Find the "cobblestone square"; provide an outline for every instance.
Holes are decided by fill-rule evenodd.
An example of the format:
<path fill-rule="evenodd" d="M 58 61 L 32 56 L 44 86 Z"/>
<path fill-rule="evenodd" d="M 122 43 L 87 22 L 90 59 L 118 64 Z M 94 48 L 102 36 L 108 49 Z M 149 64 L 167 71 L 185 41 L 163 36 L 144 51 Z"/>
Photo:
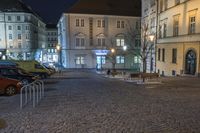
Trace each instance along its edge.
<path fill-rule="evenodd" d="M 21 110 L 19 107 L 19 94 L 11 97 L 0 96 L 0 118 L 6 122 L 6 127 L 1 129 L 0 130 L 1 133 L 199 133 L 200 131 L 200 82 L 200 78 L 186 77 L 166 78 L 162 78 L 162 84 L 148 85 L 138 85 L 134 83 L 125 82 L 121 80 L 107 78 L 90 71 L 68 71 L 60 75 L 58 75 L 45 81 L 45 97 L 35 109 L 30 105 Z"/>

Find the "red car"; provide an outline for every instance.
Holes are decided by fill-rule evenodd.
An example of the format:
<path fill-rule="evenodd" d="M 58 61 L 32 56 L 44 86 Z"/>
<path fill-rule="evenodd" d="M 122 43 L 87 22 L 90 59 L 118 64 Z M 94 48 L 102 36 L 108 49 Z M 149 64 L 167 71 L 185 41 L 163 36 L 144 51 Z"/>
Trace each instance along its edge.
<path fill-rule="evenodd" d="M 1 94 L 5 94 L 9 96 L 11 96 L 19 92 L 20 92 L 21 86 L 22 88 L 22 83 L 18 80 L 7 78 L 0 75 L 0 92 Z"/>

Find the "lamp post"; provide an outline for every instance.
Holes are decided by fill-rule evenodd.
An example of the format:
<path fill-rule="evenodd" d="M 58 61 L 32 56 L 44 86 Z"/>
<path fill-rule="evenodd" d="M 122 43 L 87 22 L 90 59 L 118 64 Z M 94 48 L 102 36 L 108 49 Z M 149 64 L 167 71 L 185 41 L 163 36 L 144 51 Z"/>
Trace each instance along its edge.
<path fill-rule="evenodd" d="M 112 64 L 112 70 L 115 71 L 115 55 L 114 57 L 115 52 L 116 52 L 114 48 L 111 48 L 111 52 Z"/>
<path fill-rule="evenodd" d="M 154 44 L 155 35 L 151 34 L 150 36 L 149 34 L 149 38 L 150 42 L 153 42 L 153 44 L 150 45 L 150 55 L 151 53 L 150 58 L 150 73 L 152 73 L 153 69 L 153 59 L 152 55 L 153 57 L 152 53 L 153 55 L 152 49 L 154 45 Z"/>
<path fill-rule="evenodd" d="M 60 45 L 56 45 L 56 49 L 58 54 L 58 61 L 57 61 L 59 65 L 61 64 L 60 57 L 61 46 Z"/>

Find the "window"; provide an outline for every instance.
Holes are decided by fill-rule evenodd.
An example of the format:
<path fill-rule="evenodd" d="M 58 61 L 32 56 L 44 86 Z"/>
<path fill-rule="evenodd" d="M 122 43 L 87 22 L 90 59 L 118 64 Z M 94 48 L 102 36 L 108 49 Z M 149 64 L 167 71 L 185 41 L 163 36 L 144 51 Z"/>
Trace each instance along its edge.
<path fill-rule="evenodd" d="M 160 61 L 160 59 L 161 49 L 159 47 L 158 52 L 158 61 Z"/>
<path fill-rule="evenodd" d="M 194 34 L 195 32 L 196 21 L 196 17 L 194 16 L 193 16 L 189 18 L 189 34 Z"/>
<path fill-rule="evenodd" d="M 21 34 L 18 34 L 18 39 L 21 40 L 22 38 Z"/>
<path fill-rule="evenodd" d="M 81 27 L 84 27 L 84 19 L 81 19 Z"/>
<path fill-rule="evenodd" d="M 173 36 L 178 36 L 179 32 L 179 16 L 175 16 L 174 18 L 173 27 Z"/>
<path fill-rule="evenodd" d="M 123 21 L 117 21 L 117 28 L 125 28 L 125 22 Z"/>
<path fill-rule="evenodd" d="M 105 20 L 97 20 L 97 27 L 100 27 L 98 28 L 103 27 L 104 29 L 105 25 Z"/>
<path fill-rule="evenodd" d="M 17 21 L 21 21 L 21 17 L 19 16 L 17 16 Z"/>
<path fill-rule="evenodd" d="M 119 64 L 124 64 L 124 56 L 116 56 L 116 63 Z"/>
<path fill-rule="evenodd" d="M 124 28 L 125 26 L 124 21 L 121 21 L 121 28 Z"/>
<path fill-rule="evenodd" d="M 175 5 L 176 5 L 180 4 L 180 0 L 175 0 Z"/>
<path fill-rule="evenodd" d="M 165 4 L 164 2 L 164 7 L 166 11 L 168 7 L 168 0 L 164 0 Z"/>
<path fill-rule="evenodd" d="M 20 43 L 18 43 L 18 47 L 19 49 L 22 48 L 22 44 Z"/>
<path fill-rule="evenodd" d="M 30 26 L 26 26 L 26 30 L 30 30 Z M 48 32 L 48 34 L 49 34 L 49 33 Z"/>
<path fill-rule="evenodd" d="M 98 41 L 98 46 L 105 46 L 105 38 L 99 38 L 97 39 Z"/>
<path fill-rule="evenodd" d="M 21 26 L 17 26 L 17 29 L 20 30 L 21 30 Z"/>
<path fill-rule="evenodd" d="M 141 60 L 139 56 L 134 56 L 134 63 L 141 63 Z"/>
<path fill-rule="evenodd" d="M 78 65 L 85 64 L 84 59 L 84 57 L 82 56 L 77 56 L 75 60 L 76 64 Z"/>
<path fill-rule="evenodd" d="M 141 46 L 141 42 L 139 38 L 136 38 L 135 41 L 135 46 L 136 48 L 140 48 Z"/>
<path fill-rule="evenodd" d="M 79 27 L 79 19 L 76 19 L 76 26 Z"/>
<path fill-rule="evenodd" d="M 159 33 L 159 38 L 162 38 L 162 26 L 160 24 L 159 28 L 159 32 L 158 35 Z"/>
<path fill-rule="evenodd" d="M 9 34 L 9 38 L 11 41 L 12 37 L 12 34 Z"/>
<path fill-rule="evenodd" d="M 120 46 L 118 47 L 122 46 L 123 47 L 125 43 L 125 42 L 123 38 L 120 38 L 116 39 L 116 46 Z"/>
<path fill-rule="evenodd" d="M 85 45 L 85 39 L 83 38 L 76 38 L 76 47 L 79 48 L 77 47 L 83 48 Z"/>
<path fill-rule="evenodd" d="M 120 28 L 120 21 L 117 21 L 117 28 Z"/>
<path fill-rule="evenodd" d="M 12 20 L 10 15 L 9 17 L 8 15 L 8 21 L 11 21 Z"/>
<path fill-rule="evenodd" d="M 162 52 L 162 61 L 165 62 L 165 49 L 163 47 Z"/>
<path fill-rule="evenodd" d="M 156 18 L 154 17 L 152 18 L 151 19 L 151 28 L 154 28 L 156 23 Z"/>
<path fill-rule="evenodd" d="M 97 25 L 97 27 L 101 27 L 101 20 L 98 20 Z"/>
<path fill-rule="evenodd" d="M 172 50 L 172 63 L 177 63 L 177 50 L 178 49 L 174 48 Z"/>
<path fill-rule="evenodd" d="M 13 48 L 13 43 L 10 42 L 9 44 L 9 48 Z"/>
<path fill-rule="evenodd" d="M 163 10 L 163 0 L 160 0 L 160 12 L 164 11 Z"/>
<path fill-rule="evenodd" d="M 8 30 L 12 30 L 12 26 L 8 26 Z"/>
<path fill-rule="evenodd" d="M 30 34 L 28 32 L 26 35 L 26 39 L 29 40 L 30 38 Z"/>
<path fill-rule="evenodd" d="M 164 38 L 167 37 L 167 25 L 168 24 L 164 23 L 163 30 L 163 36 Z"/>

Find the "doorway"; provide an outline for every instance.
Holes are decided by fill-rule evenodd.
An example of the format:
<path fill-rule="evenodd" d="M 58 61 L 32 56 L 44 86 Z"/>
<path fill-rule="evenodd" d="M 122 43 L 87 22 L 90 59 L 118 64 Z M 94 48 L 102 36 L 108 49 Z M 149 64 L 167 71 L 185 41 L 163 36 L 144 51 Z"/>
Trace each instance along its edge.
<path fill-rule="evenodd" d="M 186 74 L 195 75 L 196 71 L 196 55 L 195 51 L 191 50 L 190 50 L 186 53 L 185 66 L 185 72 Z"/>

